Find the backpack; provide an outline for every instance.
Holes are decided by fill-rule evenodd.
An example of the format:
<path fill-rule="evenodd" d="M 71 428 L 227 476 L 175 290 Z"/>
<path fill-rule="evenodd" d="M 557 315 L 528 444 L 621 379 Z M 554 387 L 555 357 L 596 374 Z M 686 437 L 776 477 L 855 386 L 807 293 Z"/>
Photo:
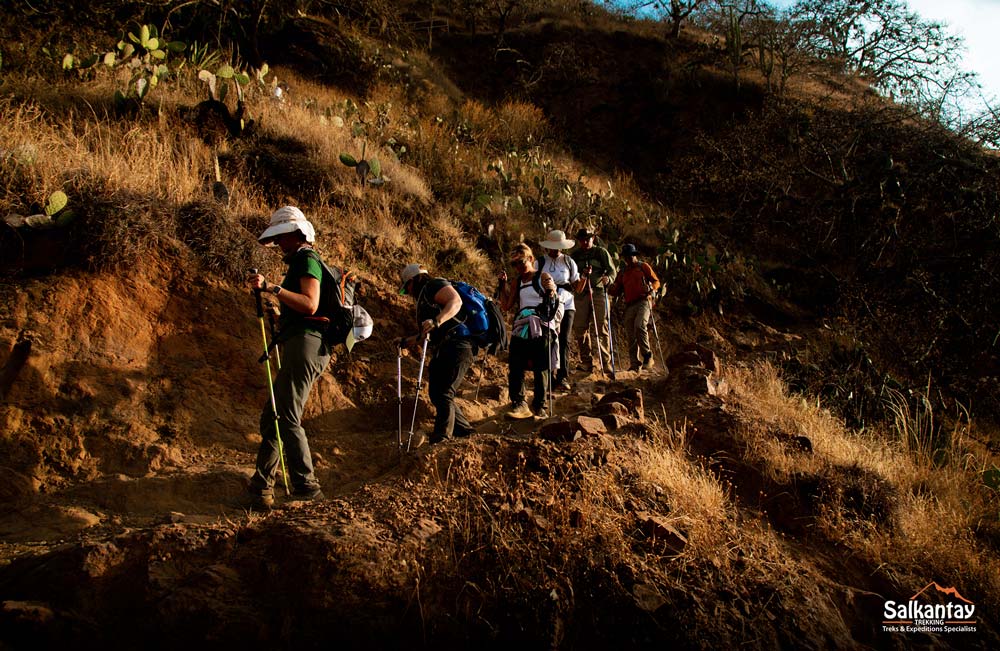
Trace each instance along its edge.
<path fill-rule="evenodd" d="M 543 272 L 540 265 L 531 280 L 532 288 L 543 298 L 542 302 L 534 308 L 535 314 L 544 321 L 550 321 L 555 315 L 559 306 L 559 299 L 557 295 L 554 300 L 550 300 L 542 288 L 541 283 L 541 276 Z M 515 289 L 518 293 L 518 300 L 515 306 L 520 310 L 520 299 L 519 290 Z M 516 287 L 519 287 L 521 281 L 516 281 Z"/>
<path fill-rule="evenodd" d="M 356 292 L 361 283 L 352 272 L 341 268 L 328 266 L 315 251 L 305 248 L 305 254 L 319 262 L 322 269 L 319 305 L 315 314 L 306 318 L 311 321 L 325 323 L 323 338 L 328 345 L 347 344 L 348 335 L 355 326 L 356 313 L 361 308 L 353 309 Z"/>
<path fill-rule="evenodd" d="M 454 331 L 457 335 L 469 338 L 478 346 L 483 348 L 494 355 L 507 350 L 508 344 L 508 337 L 507 326 L 499 306 L 492 300 L 484 296 L 477 288 L 462 281 L 450 282 L 462 299 L 464 317 L 464 321 L 455 327 Z"/>

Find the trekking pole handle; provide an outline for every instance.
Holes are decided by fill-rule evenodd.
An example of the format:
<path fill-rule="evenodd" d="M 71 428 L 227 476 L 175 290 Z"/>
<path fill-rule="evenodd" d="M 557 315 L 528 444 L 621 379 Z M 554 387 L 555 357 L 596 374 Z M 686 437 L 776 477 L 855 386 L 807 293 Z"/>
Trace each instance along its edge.
<path fill-rule="evenodd" d="M 260 288 L 254 288 L 253 291 L 256 301 L 257 316 L 263 320 L 264 315 L 262 295 L 261 297 L 262 289 Z M 256 268 L 251 268 L 249 271 L 250 275 L 255 275 L 259 274 L 259 270 Z"/>

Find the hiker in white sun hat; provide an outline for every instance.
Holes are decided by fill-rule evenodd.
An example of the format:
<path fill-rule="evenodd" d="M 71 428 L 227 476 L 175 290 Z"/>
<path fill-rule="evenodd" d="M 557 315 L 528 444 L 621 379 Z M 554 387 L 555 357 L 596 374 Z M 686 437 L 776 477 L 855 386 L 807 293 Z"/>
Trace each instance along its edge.
<path fill-rule="evenodd" d="M 259 236 L 258 241 L 265 246 L 277 246 L 277 238 L 282 235 L 298 232 L 302 235 L 304 242 L 311 244 L 315 241 L 315 231 L 313 226 L 307 219 L 300 209 L 294 206 L 285 206 L 272 213 L 268 228 Z"/>
<path fill-rule="evenodd" d="M 258 238 L 259 244 L 279 247 L 288 267 L 281 284 L 270 283 L 259 273 L 250 273 L 245 281 L 252 290 L 265 294 L 272 294 L 280 306 L 279 326 L 280 368 L 273 384 L 276 414 L 268 400 L 260 418 L 261 444 L 258 453 L 254 473 L 250 480 L 246 495 L 249 506 L 269 508 L 273 500 L 273 488 L 280 460 L 279 433 L 287 461 L 293 498 L 304 500 L 324 499 L 315 475 L 308 441 L 300 419 L 313 384 L 326 368 L 331 358 L 331 347 L 324 341 L 322 327 L 309 319 L 319 309 L 323 271 L 322 261 L 311 245 L 315 240 L 315 230 L 300 209 L 294 206 L 285 206 L 272 213 L 268 226 Z"/>
<path fill-rule="evenodd" d="M 576 312 L 574 292 L 583 288 L 577 263 L 563 251 L 575 247 L 575 241 L 567 238 L 562 230 L 552 230 L 538 244 L 547 251 L 541 262 L 541 271 L 546 272 L 552 277 L 557 287 L 565 291 L 559 292 L 564 311 L 559 330 L 558 342 L 559 348 L 559 367 L 555 371 L 552 378 L 554 390 L 570 391 L 571 387 L 568 381 L 569 363 L 569 340 Z"/>

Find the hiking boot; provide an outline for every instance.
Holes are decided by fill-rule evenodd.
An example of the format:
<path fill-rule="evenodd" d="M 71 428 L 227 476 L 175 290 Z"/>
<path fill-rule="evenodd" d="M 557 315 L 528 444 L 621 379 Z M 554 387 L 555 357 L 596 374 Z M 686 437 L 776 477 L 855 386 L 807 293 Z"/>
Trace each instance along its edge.
<path fill-rule="evenodd" d="M 642 366 L 641 364 L 637 362 L 633 362 L 630 366 L 628 370 L 631 372 L 636 372 L 641 370 Z"/>
<path fill-rule="evenodd" d="M 456 428 L 453 433 L 454 437 L 463 438 L 471 436 L 477 433 L 477 431 L 474 427 L 466 430 L 461 430 Z"/>
<path fill-rule="evenodd" d="M 555 384 L 554 390 L 564 392 L 571 392 L 572 388 L 570 384 L 564 377 Z"/>
<path fill-rule="evenodd" d="M 543 420 L 548 419 L 549 415 L 548 411 L 544 406 L 535 410 L 534 411 L 534 418 L 537 420 Z"/>
<path fill-rule="evenodd" d="M 642 370 L 649 370 L 653 368 L 655 364 L 652 354 L 647 354 L 644 358 L 642 365 Z"/>
<path fill-rule="evenodd" d="M 310 490 L 305 490 L 301 491 L 297 490 L 293 491 L 291 497 L 291 501 L 322 501 L 327 499 L 321 489 L 317 488 Z"/>
<path fill-rule="evenodd" d="M 243 492 L 227 501 L 226 505 L 232 508 L 244 510 L 250 512 L 266 513 L 272 510 L 274 503 L 273 491 L 269 489 L 262 491 L 247 488 Z"/>
<path fill-rule="evenodd" d="M 526 403 L 522 401 L 512 406 L 506 417 L 510 419 L 519 420 L 527 419 L 532 417 L 533 413 Z"/>
<path fill-rule="evenodd" d="M 452 437 L 438 437 L 433 435 L 428 436 L 427 440 L 429 444 L 437 444 L 451 440 L 452 440 Z"/>

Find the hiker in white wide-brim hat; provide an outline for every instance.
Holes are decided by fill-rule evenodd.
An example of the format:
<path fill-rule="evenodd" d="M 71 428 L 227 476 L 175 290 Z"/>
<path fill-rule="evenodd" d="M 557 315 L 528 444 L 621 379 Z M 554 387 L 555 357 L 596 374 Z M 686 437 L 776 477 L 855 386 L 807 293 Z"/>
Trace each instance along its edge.
<path fill-rule="evenodd" d="M 540 264 L 541 271 L 548 273 L 553 279 L 557 287 L 563 290 L 559 294 L 562 301 L 564 311 L 559 330 L 558 344 L 559 348 L 559 367 L 555 371 L 552 378 L 554 390 L 570 392 L 571 388 L 568 380 L 569 366 L 569 342 L 576 312 L 574 292 L 582 288 L 581 277 L 577 263 L 565 251 L 575 246 L 575 241 L 567 238 L 563 230 L 552 230 L 538 244 L 547 251 Z"/>
<path fill-rule="evenodd" d="M 273 383 L 276 414 L 268 399 L 260 419 L 261 444 L 257 456 L 254 473 L 243 498 L 250 508 L 269 508 L 273 502 L 273 488 L 280 460 L 279 440 L 285 454 L 293 497 L 302 500 L 324 499 L 315 475 L 308 441 L 300 420 L 313 383 L 326 368 L 331 358 L 331 347 L 324 342 L 322 328 L 308 319 L 319 309 L 323 272 L 321 259 L 311 245 L 315 240 L 315 229 L 299 208 L 286 205 L 272 213 L 268 226 L 257 239 L 261 245 L 279 247 L 288 266 L 281 284 L 270 283 L 261 273 L 247 275 L 246 283 L 255 291 L 273 295 L 280 305 L 279 330 L 281 364 Z"/>

